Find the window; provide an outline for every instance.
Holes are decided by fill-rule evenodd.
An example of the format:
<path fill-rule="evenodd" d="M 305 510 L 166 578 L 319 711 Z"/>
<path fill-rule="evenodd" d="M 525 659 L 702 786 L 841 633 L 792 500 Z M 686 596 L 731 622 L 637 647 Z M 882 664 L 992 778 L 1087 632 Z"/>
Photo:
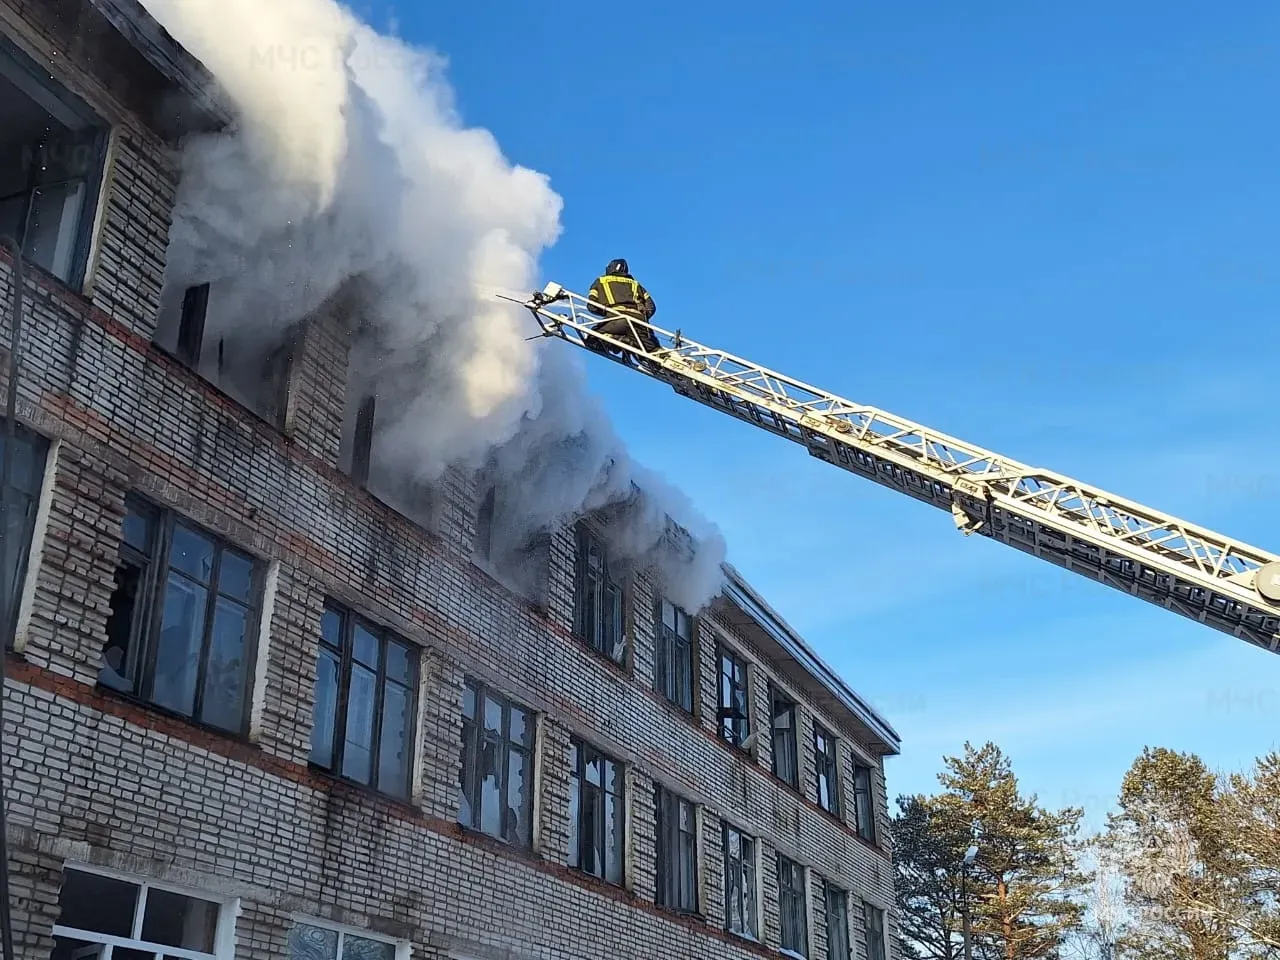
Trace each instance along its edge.
<path fill-rule="evenodd" d="M 570 753 L 571 785 L 569 803 L 569 865 L 620 886 L 623 882 L 624 803 L 623 768 L 618 762 L 600 753 L 590 746 L 574 738 L 571 742 Z"/>
<path fill-rule="evenodd" d="M 840 816 L 839 771 L 837 745 L 833 735 L 821 725 L 815 722 L 814 727 L 814 741 L 817 788 L 817 801 L 822 808 L 835 815 Z"/>
<path fill-rule="evenodd" d="M 799 789 L 798 755 L 796 733 L 796 703 L 771 684 L 770 691 L 772 726 L 772 769 L 774 774 L 794 788 Z"/>
<path fill-rule="evenodd" d="M 276 426 L 282 425 L 288 401 L 289 378 L 297 342 L 304 336 L 302 324 L 296 324 L 281 336 L 265 337 L 255 328 L 236 324 L 232 317 L 210 314 L 211 287 L 207 282 L 180 290 L 169 287 L 163 289 L 154 342 L 245 407 Z"/>
<path fill-rule="evenodd" d="M 98 682 L 203 724 L 235 733 L 245 729 L 249 683 L 260 594 L 260 568 L 254 559 L 192 524 L 132 496 L 127 501 L 120 551 Z"/>
<path fill-rule="evenodd" d="M 327 604 L 322 616 L 313 713 L 311 763 L 353 781 L 403 799 L 409 794 L 417 676 L 417 654 L 413 647 L 334 604 Z"/>
<path fill-rule="evenodd" d="M 532 846 L 532 790 L 534 731 L 534 716 L 528 711 L 474 681 L 466 680 L 463 696 L 463 723 L 460 778 L 460 800 L 459 823 L 523 847 Z"/>
<path fill-rule="evenodd" d="M 364 932 L 356 933 L 313 923 L 298 921 L 290 932 L 288 944 L 288 960 L 391 960 L 408 955 L 407 944 L 401 944 L 383 937 Z"/>
<path fill-rule="evenodd" d="M 872 772 L 871 768 L 862 764 L 855 764 L 854 770 L 856 827 L 858 835 L 869 842 L 875 842 L 875 811 Z"/>
<path fill-rule="evenodd" d="M 352 389 L 348 395 L 348 408 L 345 412 L 339 455 L 339 468 L 353 479 L 357 485 L 364 487 L 368 485 L 371 466 L 372 445 L 375 427 L 376 405 L 376 395 L 363 395 Z"/>
<path fill-rule="evenodd" d="M 477 508 L 474 548 L 475 555 L 484 560 L 488 561 L 492 560 L 493 548 L 494 520 L 496 508 L 496 488 L 491 486 L 486 491 Z"/>
<path fill-rule="evenodd" d="M 694 667 L 693 620 L 685 611 L 665 599 L 658 602 L 655 644 L 655 688 L 665 695 L 667 699 L 689 713 L 693 712 Z"/>
<path fill-rule="evenodd" d="M 866 931 L 867 960 L 886 960 L 886 954 L 884 924 L 884 911 L 868 903 L 864 903 L 864 923 Z"/>
<path fill-rule="evenodd" d="M 850 960 L 851 956 L 848 919 L 847 892 L 829 884 L 824 884 L 824 894 L 827 940 L 827 952 L 828 960 Z"/>
<path fill-rule="evenodd" d="M 230 931 L 221 928 L 235 922 L 228 911 L 225 917 L 218 902 L 152 885 L 70 868 L 65 869 L 59 899 L 60 918 L 53 928 L 54 946 L 50 960 L 78 960 L 103 956 L 108 944 L 117 960 L 129 958 L 230 958 L 232 951 L 226 944 Z"/>
<path fill-rule="evenodd" d="M 806 957 L 808 950 L 807 916 L 805 894 L 805 872 L 802 866 L 779 854 L 777 860 L 779 889 L 780 941 L 781 948 Z"/>
<path fill-rule="evenodd" d="M 749 719 L 746 663 L 726 647 L 720 646 L 718 651 L 719 671 L 719 696 L 718 719 L 722 738 L 737 746 L 745 747 L 749 734 Z"/>
<path fill-rule="evenodd" d="M 656 786 L 654 795 L 657 835 L 657 880 L 656 903 L 684 913 L 698 912 L 697 879 L 697 839 L 696 812 L 693 804 L 660 786 Z"/>
<path fill-rule="evenodd" d="M 757 848 L 755 839 L 726 823 L 724 827 L 726 928 L 732 932 L 755 939 L 759 938 L 757 880 Z"/>
<path fill-rule="evenodd" d="M 0 233 L 15 236 L 27 259 L 73 287 L 81 286 L 85 271 L 107 136 L 106 127 L 84 104 L 49 79 L 48 72 L 0 36 Z"/>
<path fill-rule="evenodd" d="M 625 657 L 626 645 L 623 622 L 623 589 L 610 570 L 603 544 L 587 530 L 584 524 L 579 524 L 577 530 L 575 610 L 575 633 L 580 639 L 615 662 L 622 663 Z"/>
<path fill-rule="evenodd" d="M 40 495 L 44 477 L 48 446 L 45 439 L 15 424 L 16 443 L 10 454 L 10 475 L 7 493 L 8 514 L 4 519 L 4 528 L 0 532 L 11 546 L 6 553 L 6 569 L 0 572 L 5 579 L 8 610 L 0 610 L 6 646 L 12 646 L 31 547 Z M 0 455 L 3 455 L 8 444 L 8 421 L 0 418 Z"/>

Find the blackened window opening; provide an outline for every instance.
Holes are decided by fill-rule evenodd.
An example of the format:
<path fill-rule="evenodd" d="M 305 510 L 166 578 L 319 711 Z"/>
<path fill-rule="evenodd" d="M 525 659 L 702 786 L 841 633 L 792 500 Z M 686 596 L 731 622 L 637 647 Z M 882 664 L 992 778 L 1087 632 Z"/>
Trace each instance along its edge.
<path fill-rule="evenodd" d="M 875 842 L 875 810 L 872 771 L 870 767 L 862 764 L 855 764 L 854 771 L 856 828 L 860 837 L 869 842 Z"/>
<path fill-rule="evenodd" d="M 6 495 L 7 515 L 4 519 L 5 528 L 0 533 L 10 544 L 6 557 L 7 569 L 0 572 L 7 581 L 8 610 L 0 610 L 0 622 L 3 626 L 6 647 L 13 646 L 23 590 L 27 575 L 38 507 L 45 474 L 49 445 L 44 438 L 15 424 L 15 446 L 10 452 L 10 479 Z M 8 444 L 8 421 L 0 417 L 0 456 Z"/>
<path fill-rule="evenodd" d="M 718 648 L 719 695 L 718 712 L 718 721 L 722 738 L 736 746 L 744 746 L 750 733 L 748 701 L 747 669 L 745 661 L 724 646 Z"/>
<path fill-rule="evenodd" d="M 693 713 L 695 677 L 695 649 L 693 639 L 695 621 L 684 610 L 664 598 L 658 602 L 655 653 L 655 687 L 669 700 L 689 713 Z"/>
<path fill-rule="evenodd" d="M 804 886 L 804 868 L 780 854 L 777 858 L 780 923 L 780 944 L 782 948 L 804 956 L 808 954 L 808 942 L 807 919 Z"/>
<path fill-rule="evenodd" d="M 656 824 L 657 883 L 656 900 L 657 904 L 684 913 L 695 913 L 698 909 L 697 886 L 697 845 L 696 810 L 692 803 L 660 786 L 655 786 L 654 797 Z"/>
<path fill-rule="evenodd" d="M 623 615 L 624 590 L 611 570 L 603 544 L 587 530 L 584 524 L 579 524 L 577 530 L 575 610 L 575 632 L 579 639 L 617 663 L 623 663 L 626 655 Z"/>
<path fill-rule="evenodd" d="M 829 812 L 838 816 L 840 812 L 839 780 L 837 744 L 832 734 L 819 724 L 814 723 L 814 741 L 817 800 L 820 806 Z"/>
<path fill-rule="evenodd" d="M 799 772 L 796 727 L 797 728 L 796 703 L 771 684 L 770 689 L 772 736 L 772 769 L 774 774 L 794 788 L 799 789 Z"/>

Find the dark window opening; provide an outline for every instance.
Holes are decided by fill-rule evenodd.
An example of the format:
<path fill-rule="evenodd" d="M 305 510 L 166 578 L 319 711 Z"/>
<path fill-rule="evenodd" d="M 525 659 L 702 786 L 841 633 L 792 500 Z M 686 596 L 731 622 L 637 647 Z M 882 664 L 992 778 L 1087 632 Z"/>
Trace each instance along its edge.
<path fill-rule="evenodd" d="M 771 684 L 770 689 L 772 735 L 772 769 L 774 774 L 794 788 L 799 789 L 799 769 L 796 730 L 797 724 L 796 703 Z"/>
<path fill-rule="evenodd" d="M 719 682 L 718 721 L 722 738 L 736 746 L 745 747 L 750 733 L 747 669 L 745 661 L 722 645 L 718 648 Z"/>
<path fill-rule="evenodd" d="M 339 468 L 361 486 L 367 488 L 369 481 L 376 412 L 376 395 L 360 395 L 353 391 L 349 396 L 347 409 L 344 414 L 343 429 L 339 454 Z"/>
<path fill-rule="evenodd" d="M 310 762 L 341 777 L 402 799 L 409 796 L 418 666 L 417 649 L 331 602 L 322 614 L 317 665 Z"/>
<path fill-rule="evenodd" d="M 236 733 L 245 730 L 261 588 L 261 564 L 215 536 L 132 496 L 128 500 L 99 680 L 102 684 L 143 699 L 160 708 L 203 724 Z"/>
<path fill-rule="evenodd" d="M 0 235 L 14 236 L 28 260 L 74 288 L 81 287 L 86 270 L 107 138 L 107 126 L 83 103 L 49 78 L 48 72 L 4 38 L 0 36 Z"/>
<path fill-rule="evenodd" d="M 822 808 L 835 815 L 839 816 L 841 810 L 839 788 L 839 772 L 837 744 L 831 733 L 815 721 L 814 728 L 814 742 L 817 791 L 817 801 Z"/>
<path fill-rule="evenodd" d="M 617 663 L 623 663 L 626 655 L 626 642 L 623 613 L 624 589 L 611 570 L 603 544 L 580 523 L 577 528 L 576 578 L 575 601 L 575 633 L 579 639 Z"/>
<path fill-rule="evenodd" d="M 493 550 L 494 520 L 496 508 L 496 487 L 489 486 L 477 507 L 474 547 L 475 556 L 490 562 L 493 558 Z"/>
<path fill-rule="evenodd" d="M 461 753 L 459 823 L 522 847 L 532 846 L 534 718 L 532 713 L 475 681 L 466 680 L 463 696 L 463 727 Z"/>
<path fill-rule="evenodd" d="M 824 884 L 825 921 L 827 936 L 827 952 L 828 960 L 851 960 L 847 902 L 847 892 L 829 884 Z"/>
<path fill-rule="evenodd" d="M 759 940 L 757 873 L 757 849 L 755 839 L 726 823 L 724 827 L 726 927 L 729 931 Z"/>
<path fill-rule="evenodd" d="M 854 771 L 856 828 L 859 836 L 869 842 L 875 842 L 875 811 L 872 770 L 867 765 L 855 764 Z"/>
<path fill-rule="evenodd" d="M 697 846 L 696 811 L 693 804 L 660 786 L 655 786 L 654 798 L 656 821 L 657 886 L 656 891 L 656 904 L 684 913 L 696 913 L 698 909 L 697 882 Z"/>
<path fill-rule="evenodd" d="M 272 337 L 259 330 L 244 325 L 236 329 L 228 329 L 229 318 L 219 318 L 220 327 L 210 325 L 211 286 L 204 282 L 181 290 L 167 288 L 163 291 L 154 342 L 243 406 L 277 427 L 284 426 L 287 411 L 291 371 L 304 325 L 296 323 L 280 337 Z"/>
<path fill-rule="evenodd" d="M 864 923 L 866 930 L 866 943 L 868 960 L 886 960 L 886 950 L 884 926 L 884 911 L 868 903 L 864 903 Z"/>
<path fill-rule="evenodd" d="M 625 826 L 624 791 L 624 772 L 621 764 L 573 737 L 570 747 L 569 846 L 569 865 L 619 886 L 623 884 L 624 862 L 623 850 Z"/>
<path fill-rule="evenodd" d="M 685 611 L 664 599 L 658 602 L 655 647 L 654 680 L 656 689 L 670 701 L 689 713 L 693 713 L 695 678 L 695 646 L 693 641 L 695 622 Z"/>
<path fill-rule="evenodd" d="M 8 452 L 10 459 L 10 474 L 8 489 L 3 491 L 5 515 L 0 522 L 0 533 L 10 545 L 6 555 L 6 569 L 0 572 L 5 579 L 8 610 L 0 610 L 0 622 L 3 626 L 6 647 L 13 646 L 24 584 L 26 580 L 41 490 L 43 484 L 49 445 L 44 438 L 15 424 L 15 445 Z M 4 456 L 8 443 L 8 421 L 0 418 L 0 456 Z"/>
<path fill-rule="evenodd" d="M 805 873 L 803 867 L 779 854 L 777 860 L 779 892 L 780 938 L 780 947 L 806 957 L 808 952 L 808 936 L 805 891 Z"/>

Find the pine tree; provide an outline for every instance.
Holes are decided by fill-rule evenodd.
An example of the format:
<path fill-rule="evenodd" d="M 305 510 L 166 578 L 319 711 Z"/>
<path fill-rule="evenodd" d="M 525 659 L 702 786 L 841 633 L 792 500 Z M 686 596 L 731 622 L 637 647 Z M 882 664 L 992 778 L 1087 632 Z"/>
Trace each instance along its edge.
<path fill-rule="evenodd" d="M 943 759 L 947 770 L 938 777 L 945 791 L 936 798 L 938 814 L 949 824 L 973 823 L 978 853 L 968 871 L 975 956 L 1020 960 L 1057 957 L 1069 932 L 1079 925 L 1084 907 L 1074 898 L 1089 880 L 1078 866 L 1080 822 L 1084 811 L 1076 807 L 1053 812 L 1038 805 L 1036 796 L 1022 797 L 1008 757 L 992 742 L 977 750 L 966 742 L 964 757 Z"/>
<path fill-rule="evenodd" d="M 1147 747 L 1128 772 L 1121 788 L 1118 812 L 1110 816 L 1105 843 L 1126 876 L 1126 898 L 1137 916 L 1133 931 L 1120 944 L 1122 956 L 1136 960 L 1232 960 L 1280 956 L 1280 926 L 1275 893 L 1280 875 L 1280 856 L 1275 845 L 1280 836 L 1280 805 L 1275 792 L 1280 785 L 1280 760 L 1264 758 L 1253 775 L 1219 780 L 1197 755 Z"/>
<path fill-rule="evenodd" d="M 897 798 L 898 811 L 891 823 L 895 869 L 895 890 L 900 920 L 899 933 L 903 955 L 918 960 L 958 960 L 962 955 L 959 892 L 959 874 L 963 852 L 968 843 L 968 832 L 940 815 L 932 798 L 918 795 Z"/>

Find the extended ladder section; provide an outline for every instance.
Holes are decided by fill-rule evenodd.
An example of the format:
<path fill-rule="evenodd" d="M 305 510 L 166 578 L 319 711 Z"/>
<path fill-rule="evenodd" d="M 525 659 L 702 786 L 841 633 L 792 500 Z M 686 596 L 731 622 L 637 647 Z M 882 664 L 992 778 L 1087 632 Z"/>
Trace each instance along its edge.
<path fill-rule="evenodd" d="M 623 316 L 595 303 L 592 313 L 585 298 L 552 283 L 523 302 L 547 334 L 601 352 L 673 387 L 677 393 L 803 445 L 813 456 L 949 512 L 964 534 L 978 533 L 1276 653 L 1280 645 L 1280 557 L 1047 470 L 1029 467 L 875 408 L 857 404 L 654 325 L 627 317 L 631 335 L 598 333 L 600 324 Z M 660 348 L 651 351 L 641 346 L 652 334 Z"/>

